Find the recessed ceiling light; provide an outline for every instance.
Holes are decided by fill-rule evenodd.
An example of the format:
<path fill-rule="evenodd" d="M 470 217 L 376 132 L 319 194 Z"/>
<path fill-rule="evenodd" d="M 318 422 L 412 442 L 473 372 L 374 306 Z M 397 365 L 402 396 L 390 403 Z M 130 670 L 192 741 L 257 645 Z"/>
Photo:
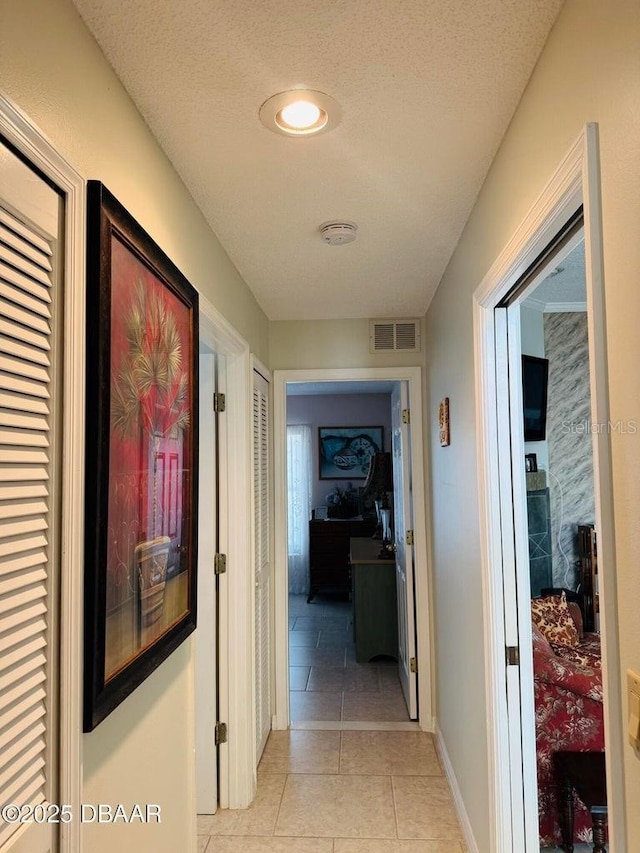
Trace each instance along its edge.
<path fill-rule="evenodd" d="M 260 120 L 267 129 L 291 137 L 301 137 L 313 135 L 328 131 L 337 125 L 341 117 L 340 106 L 329 96 L 318 91 L 299 89 L 276 94 L 263 103 L 259 112 Z"/>

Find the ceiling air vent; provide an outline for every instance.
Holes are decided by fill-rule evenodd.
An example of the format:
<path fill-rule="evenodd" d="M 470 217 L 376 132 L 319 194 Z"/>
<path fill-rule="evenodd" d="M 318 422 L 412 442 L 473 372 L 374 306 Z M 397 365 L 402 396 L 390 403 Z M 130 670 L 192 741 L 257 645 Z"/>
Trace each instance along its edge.
<path fill-rule="evenodd" d="M 419 320 L 370 320 L 370 352 L 376 352 L 394 351 L 415 352 L 420 351 L 420 329 Z"/>

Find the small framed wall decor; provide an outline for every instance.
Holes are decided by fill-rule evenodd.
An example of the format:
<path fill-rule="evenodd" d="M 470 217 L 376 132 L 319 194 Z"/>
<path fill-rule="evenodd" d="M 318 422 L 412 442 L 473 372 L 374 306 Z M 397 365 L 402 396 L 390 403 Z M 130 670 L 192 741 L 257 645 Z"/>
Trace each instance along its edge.
<path fill-rule="evenodd" d="M 438 418 L 439 422 L 439 435 L 440 445 L 444 447 L 450 445 L 449 403 L 449 398 L 445 397 L 439 404 L 439 414 Z"/>
<path fill-rule="evenodd" d="M 87 362 L 85 549 L 85 632 L 84 731 L 91 731 L 171 654 L 196 627 L 196 571 L 198 340 L 198 299 L 196 291 L 135 220 L 99 181 L 89 181 L 87 227 Z"/>

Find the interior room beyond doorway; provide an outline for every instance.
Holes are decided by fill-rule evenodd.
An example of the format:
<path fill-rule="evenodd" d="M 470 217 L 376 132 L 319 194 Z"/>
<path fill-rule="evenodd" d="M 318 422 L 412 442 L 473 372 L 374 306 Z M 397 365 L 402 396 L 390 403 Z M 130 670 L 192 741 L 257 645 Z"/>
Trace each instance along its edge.
<path fill-rule="evenodd" d="M 377 520 L 374 507 L 363 508 L 362 498 L 371 448 L 365 447 L 364 464 L 345 464 L 345 469 L 323 470 L 323 442 L 352 429 L 356 441 L 363 443 L 365 434 L 375 441 L 377 451 L 391 451 L 391 393 L 394 383 L 302 383 L 287 394 L 288 513 L 289 699 L 291 728 L 307 728 L 315 724 L 340 727 L 361 723 L 417 725 L 411 723 L 398 676 L 394 553 L 387 562 L 376 567 L 382 581 L 389 586 L 387 607 L 381 617 L 392 623 L 395 636 L 392 645 L 364 650 L 356 650 L 354 596 L 350 544 L 357 540 L 377 559 L 382 542 L 372 538 Z M 354 503 L 350 512 L 341 512 L 348 499 Z M 393 505 L 392 483 L 388 495 Z"/>

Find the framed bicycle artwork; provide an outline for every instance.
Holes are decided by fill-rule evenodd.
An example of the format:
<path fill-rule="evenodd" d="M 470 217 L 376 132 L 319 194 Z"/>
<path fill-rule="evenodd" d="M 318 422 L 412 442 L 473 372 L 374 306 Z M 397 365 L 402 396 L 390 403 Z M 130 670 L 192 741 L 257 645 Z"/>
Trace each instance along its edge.
<path fill-rule="evenodd" d="M 319 458 L 319 479 L 343 479 L 350 480 L 365 479 L 367 475 L 371 456 L 383 450 L 383 426 L 368 426 L 364 427 L 319 427 L 318 432 Z"/>

